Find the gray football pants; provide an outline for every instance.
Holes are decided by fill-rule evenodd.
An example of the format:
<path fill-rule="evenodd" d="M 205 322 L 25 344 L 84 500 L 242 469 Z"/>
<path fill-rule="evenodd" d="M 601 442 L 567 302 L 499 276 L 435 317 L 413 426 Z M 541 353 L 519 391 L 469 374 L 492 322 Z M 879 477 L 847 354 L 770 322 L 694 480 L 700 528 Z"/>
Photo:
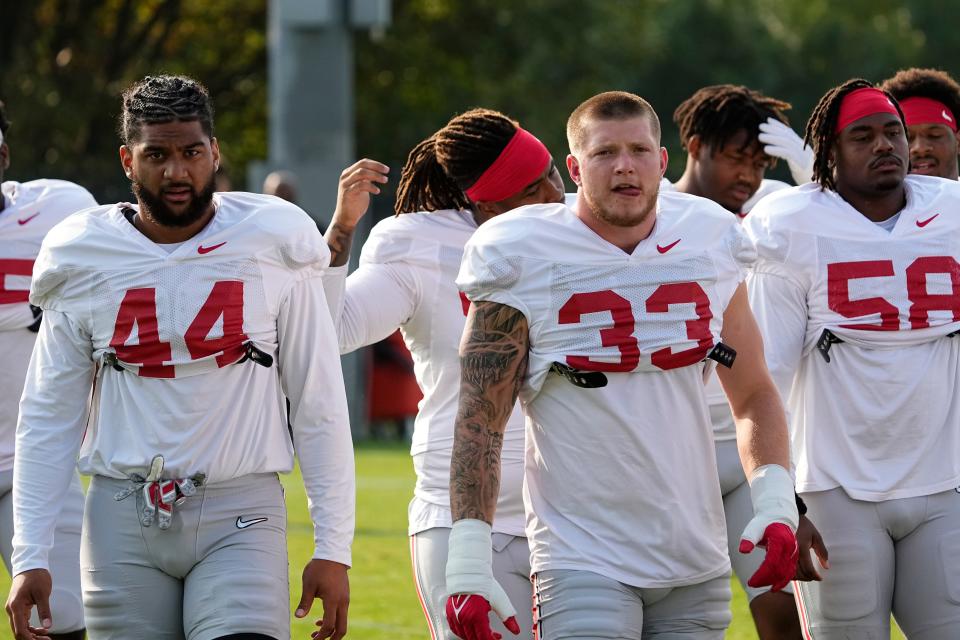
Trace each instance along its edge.
<path fill-rule="evenodd" d="M 818 528 L 830 553 L 830 570 L 822 571 L 823 581 L 799 583 L 798 601 L 802 622 L 814 640 L 888 640 L 890 636 L 889 618 L 892 613 L 909 640 L 955 640 L 960 637 L 960 493 L 953 490 L 927 496 L 878 502 L 852 500 L 840 487 L 829 491 L 806 493 L 802 496 L 808 508 L 808 515 Z"/>
<path fill-rule="evenodd" d="M 288 567 L 286 551 L 286 512 L 281 485 L 276 474 L 255 474 L 201 487 L 174 510 L 170 529 L 162 530 L 155 524 L 143 528 L 138 515 L 135 495 L 117 502 L 114 495 L 130 486 L 130 481 L 94 476 L 88 490 L 81 548 L 82 585 L 88 632 L 91 640 L 146 638 L 161 640 L 208 640 L 235 633 L 258 633 L 280 639 L 290 638 Z"/>
<path fill-rule="evenodd" d="M 58 634 L 83 629 L 84 621 L 81 593 L 79 559 L 84 497 L 79 477 L 75 472 L 54 531 L 54 543 L 49 555 L 49 564 L 53 587 L 50 600 L 52 623 L 51 633 Z M 0 472 L 0 552 L 9 574 L 11 567 L 12 539 L 13 535 L 12 482 L 13 470 Z M 30 619 L 33 626 L 39 627 L 39 620 L 35 608 Z"/>
<path fill-rule="evenodd" d="M 431 640 L 456 640 L 457 636 L 450 631 L 446 618 L 445 567 L 447 559 L 448 543 L 451 528 L 436 527 L 410 536 L 411 554 L 415 583 L 428 625 Z M 521 630 L 518 637 L 505 629 L 495 612 L 490 613 L 491 628 L 505 638 L 527 640 L 532 639 L 532 588 L 530 580 L 529 550 L 526 538 L 493 533 L 493 575 L 506 592 L 517 613 L 516 618 Z"/>
<path fill-rule="evenodd" d="M 534 599 L 535 637 L 539 640 L 583 640 L 606 639 L 629 640 L 723 640 L 725 631 L 731 620 L 730 603 L 731 594 L 729 573 L 698 584 L 671 588 L 642 588 L 632 587 L 596 573 L 580 570 L 545 570 L 534 575 Z"/>

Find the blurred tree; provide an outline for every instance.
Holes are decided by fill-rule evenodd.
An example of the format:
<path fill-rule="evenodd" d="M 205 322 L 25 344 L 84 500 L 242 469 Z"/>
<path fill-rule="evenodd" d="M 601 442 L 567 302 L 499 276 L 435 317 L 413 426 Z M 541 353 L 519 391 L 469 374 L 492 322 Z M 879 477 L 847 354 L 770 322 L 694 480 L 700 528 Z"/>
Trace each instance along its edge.
<path fill-rule="evenodd" d="M 119 141 L 115 133 L 121 91 L 134 80 L 151 73 L 188 73 L 206 83 L 218 110 L 217 131 L 234 182 L 241 178 L 247 160 L 265 155 L 265 61 L 266 6 L 262 0 L 207 0 L 198 3 L 175 0 L 41 0 L 5 3 L 0 26 L 0 99 L 5 100 L 13 125 L 8 137 L 12 150 L 11 178 L 57 177 L 73 180 L 88 187 L 102 202 L 130 199 L 128 186 L 118 164 Z"/>

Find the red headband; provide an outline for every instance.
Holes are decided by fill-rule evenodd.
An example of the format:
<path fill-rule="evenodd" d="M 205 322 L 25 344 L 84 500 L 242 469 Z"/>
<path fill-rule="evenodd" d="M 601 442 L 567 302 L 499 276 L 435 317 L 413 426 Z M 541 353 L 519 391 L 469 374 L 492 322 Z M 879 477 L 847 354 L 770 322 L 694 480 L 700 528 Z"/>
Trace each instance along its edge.
<path fill-rule="evenodd" d="M 835 133 L 839 133 L 853 122 L 867 116 L 879 113 L 890 113 L 900 118 L 896 107 L 890 99 L 880 90 L 872 87 L 865 87 L 855 90 L 844 97 L 841 103 Z"/>
<path fill-rule="evenodd" d="M 546 147 L 534 136 L 519 126 L 513 137 L 498 157 L 465 192 L 472 202 L 498 202 L 514 195 L 537 179 L 543 172 L 551 156 Z"/>
<path fill-rule="evenodd" d="M 909 97 L 899 102 L 903 111 L 907 125 L 938 124 L 944 125 L 956 132 L 957 126 L 954 116 L 944 103 L 927 97 Z"/>

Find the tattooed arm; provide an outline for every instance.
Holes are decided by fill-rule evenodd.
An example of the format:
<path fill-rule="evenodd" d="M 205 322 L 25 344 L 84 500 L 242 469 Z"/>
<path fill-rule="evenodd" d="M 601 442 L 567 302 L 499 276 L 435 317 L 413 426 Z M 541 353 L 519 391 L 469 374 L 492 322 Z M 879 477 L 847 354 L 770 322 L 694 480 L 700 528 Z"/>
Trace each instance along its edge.
<path fill-rule="evenodd" d="M 379 184 L 387 183 L 388 166 L 373 160 L 361 159 L 343 171 L 339 180 L 337 202 L 336 208 L 330 225 L 324 235 L 331 252 L 331 267 L 338 267 L 346 265 L 348 261 L 354 232 L 357 224 L 369 207 L 371 194 L 380 194 Z"/>
<path fill-rule="evenodd" d="M 476 519 L 492 523 L 499 490 L 500 474 L 500 459 L 506 422 L 513 409 L 527 366 L 529 342 L 528 325 L 523 313 L 509 306 L 494 302 L 480 301 L 471 303 L 460 348 L 461 378 L 458 414 L 456 419 L 451 468 L 450 494 L 453 520 Z"/>

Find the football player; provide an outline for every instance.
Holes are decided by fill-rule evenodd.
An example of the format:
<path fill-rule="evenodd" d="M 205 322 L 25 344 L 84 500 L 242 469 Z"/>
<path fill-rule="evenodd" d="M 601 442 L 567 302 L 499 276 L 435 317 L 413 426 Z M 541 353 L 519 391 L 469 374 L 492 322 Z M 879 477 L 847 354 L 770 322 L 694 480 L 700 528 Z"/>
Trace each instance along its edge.
<path fill-rule="evenodd" d="M 90 193 L 76 184 L 60 180 L 41 179 L 26 182 L 4 181 L 4 172 L 9 168 L 11 155 L 7 137 L 10 127 L 4 105 L 0 103 L 0 240 L 0 347 L 5 355 L 4 367 L 0 371 L 0 475 L 0 553 L 7 570 L 11 571 L 11 544 L 14 532 L 12 495 L 15 439 L 18 407 L 30 358 L 41 322 L 41 310 L 28 303 L 29 286 L 34 263 L 45 235 L 56 224 L 73 213 L 97 205 Z M 78 475 L 74 471 L 59 518 L 55 522 L 55 543 L 49 553 L 49 567 L 56 583 L 50 598 L 50 607 L 56 623 L 48 629 L 51 638 L 83 638 L 84 632 L 79 565 L 80 536 L 84 498 Z M 36 617 L 31 624 L 39 626 L 43 622 Z"/>
<path fill-rule="evenodd" d="M 764 174 L 773 161 L 758 138 L 761 124 L 774 121 L 787 127 L 787 119 L 783 112 L 790 108 L 789 104 L 745 87 L 727 84 L 702 88 L 681 104 L 673 114 L 687 155 L 685 172 L 673 187 L 678 191 L 711 199 L 742 219 L 763 196 L 789 186 L 783 182 L 765 179 Z M 761 559 L 758 554 L 741 554 L 736 551 L 739 534 L 753 516 L 749 489 L 736 446 L 736 429 L 726 397 L 716 376 L 711 376 L 706 385 L 716 445 L 716 455 L 726 520 L 728 549 L 733 569 L 748 596 L 752 615 L 761 640 L 801 639 L 802 634 L 791 583 L 779 592 L 750 586 L 747 581 L 758 569 Z M 821 539 L 806 516 L 801 516 L 798 537 L 806 536 L 825 563 L 827 555 Z M 802 554 L 799 561 L 798 579 L 818 579 L 819 575 L 808 554 Z"/>
<path fill-rule="evenodd" d="M 46 237 L 35 266 L 29 301 L 45 311 L 21 406 L 14 472 L 13 582 L 7 608 L 17 639 L 40 637 L 44 631 L 27 625 L 33 606 L 49 619 L 49 547 L 78 450 L 80 471 L 92 475 L 86 501 L 81 556 L 84 609 L 91 638 L 289 638 L 285 504 L 277 473 L 291 471 L 297 451 L 314 524 L 315 550 L 305 569 L 297 617 L 306 616 L 316 596 L 323 600 L 324 615 L 318 638 L 345 635 L 354 502 L 352 447 L 335 333 L 320 280 L 330 254 L 314 223 L 302 210 L 275 197 L 235 192 L 213 194 L 219 155 L 209 94 L 197 81 L 181 76 L 148 76 L 123 92 L 120 160 L 138 201 L 89 209 L 57 225 Z M 285 397 L 290 399 L 293 442 L 287 430 Z M 86 400 L 93 392 L 89 425 Z"/>
<path fill-rule="evenodd" d="M 881 84 L 881 88 L 889 92 L 899 103 L 905 118 L 910 151 L 910 172 L 923 175 L 930 175 L 953 180 L 958 180 L 958 153 L 957 120 L 960 115 L 960 85 L 946 72 L 933 69 L 910 68 L 898 72 Z"/>
<path fill-rule="evenodd" d="M 675 192 L 657 194 L 667 161 L 656 113 L 643 98 L 624 92 L 605 92 L 582 103 L 568 119 L 568 171 L 580 190 L 575 204 L 530 205 L 485 223 L 468 242 L 457 283 L 472 302 L 461 347 L 461 385 L 451 464 L 451 504 L 453 520 L 446 573 L 448 621 L 460 637 L 490 639 L 487 612 L 492 608 L 503 619 L 514 613 L 492 573 L 490 547 L 504 426 L 519 392 L 526 418 L 525 501 L 535 596 L 535 626 L 539 638 L 656 638 L 661 637 L 722 638 L 730 619 L 729 562 L 712 435 L 703 382 L 708 362 L 721 361 L 720 374 L 735 416 L 756 515 L 743 533 L 740 551 L 766 546 L 766 559 L 754 578 L 780 589 L 795 575 L 797 509 L 790 475 L 786 425 L 778 395 L 763 362 L 761 345 L 741 280 L 753 253 L 735 218 L 711 201 Z"/>
<path fill-rule="evenodd" d="M 387 337 L 399 327 L 414 358 L 416 377 L 425 396 L 416 417 L 411 451 L 418 480 L 409 509 L 409 532 L 415 582 L 432 639 L 453 637 L 443 615 L 446 598 L 444 571 L 451 520 L 449 505 L 450 459 L 460 380 L 459 341 L 463 333 L 469 303 L 454 284 L 465 244 L 481 224 L 522 204 L 563 201 L 563 182 L 546 147 L 509 117 L 495 111 L 476 109 L 460 114 L 412 150 L 400 176 L 395 217 L 377 223 L 362 250 L 359 269 L 346 279 L 346 266 L 331 268 L 325 278 L 332 300 L 343 299 L 339 328 L 341 351 L 349 352 Z M 491 542 L 494 574 L 506 590 L 518 615 L 508 626 L 528 639 L 531 634 L 529 551 L 524 532 L 523 504 L 521 494 L 524 438 L 522 413 L 515 407 L 507 422 L 502 451 L 502 475 Z M 353 228 L 386 177 L 387 166 L 364 159 L 346 170 L 341 177 L 338 207 L 327 235 L 334 256 L 332 263 L 346 265 Z M 504 625 L 493 615 L 490 624 L 504 634 Z"/>
<path fill-rule="evenodd" d="M 797 488 L 831 552 L 831 566 L 821 582 L 797 583 L 801 618 L 812 638 L 889 638 L 891 609 L 907 638 L 929 640 L 955 639 L 960 623 L 960 464 L 960 407 L 956 393 L 960 380 L 960 246 L 960 185 L 955 181 L 908 174 L 909 148 L 902 112 L 891 95 L 858 78 L 831 89 L 821 98 L 806 127 L 806 140 L 816 154 L 813 183 L 771 195 L 753 210 L 744 223 L 760 254 L 750 280 L 750 299 L 762 330 L 768 365 L 789 403 Z"/>

